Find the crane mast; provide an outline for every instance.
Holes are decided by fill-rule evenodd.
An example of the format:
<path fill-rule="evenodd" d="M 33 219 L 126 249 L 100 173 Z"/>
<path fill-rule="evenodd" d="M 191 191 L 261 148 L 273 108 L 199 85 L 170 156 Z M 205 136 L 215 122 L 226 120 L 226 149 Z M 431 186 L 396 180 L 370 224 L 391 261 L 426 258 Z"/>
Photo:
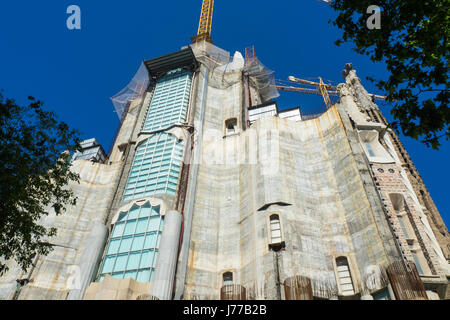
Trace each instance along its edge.
<path fill-rule="evenodd" d="M 327 108 L 331 108 L 332 104 L 329 95 L 338 96 L 338 94 L 335 87 L 324 83 L 321 77 L 319 77 L 319 82 L 315 82 L 297 78 L 290 75 L 289 80 L 291 82 L 305 84 L 316 88 L 304 88 L 287 85 L 282 85 L 280 84 L 276 86 L 279 90 L 284 91 L 299 92 L 322 95 Z M 212 42 L 211 36 L 214 0 L 203 0 L 197 35 L 191 38 L 192 43 L 203 41 Z M 246 49 L 246 62 L 253 61 L 256 57 L 254 52 L 254 48 L 251 50 Z M 372 95 L 374 100 L 385 100 L 383 96 Z M 321 1 L 329 3 L 329 0 L 321 0 Z"/>
<path fill-rule="evenodd" d="M 197 36 L 192 37 L 191 39 L 193 43 L 201 41 L 206 41 L 212 43 L 211 36 L 212 20 L 213 14 L 214 0 L 203 0 L 200 19 L 199 24 Z"/>

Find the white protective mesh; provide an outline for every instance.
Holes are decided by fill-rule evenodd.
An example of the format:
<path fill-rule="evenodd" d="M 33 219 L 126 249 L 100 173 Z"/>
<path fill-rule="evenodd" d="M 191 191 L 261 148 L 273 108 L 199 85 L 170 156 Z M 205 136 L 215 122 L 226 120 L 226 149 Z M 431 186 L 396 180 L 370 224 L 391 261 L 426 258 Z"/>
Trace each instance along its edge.
<path fill-rule="evenodd" d="M 220 65 L 223 65 L 230 62 L 230 54 L 229 52 L 217 47 L 212 44 L 205 41 L 201 41 L 203 42 L 198 42 L 192 45 L 190 45 L 197 59 L 201 62 L 207 65 L 207 67 L 211 70 L 215 68 Z"/>
<path fill-rule="evenodd" d="M 143 62 L 137 72 L 133 78 L 127 86 L 114 96 L 111 99 L 118 116 L 121 122 L 125 115 L 130 102 L 133 100 L 143 97 L 142 96 L 145 92 L 147 88 L 149 83 L 149 79 L 148 72 Z"/>
<path fill-rule="evenodd" d="M 249 77 L 250 81 L 257 89 L 261 97 L 263 103 L 279 97 L 280 95 L 277 88 L 275 83 L 274 72 L 266 67 L 260 62 L 256 56 L 247 57 L 245 66 L 244 71 Z"/>

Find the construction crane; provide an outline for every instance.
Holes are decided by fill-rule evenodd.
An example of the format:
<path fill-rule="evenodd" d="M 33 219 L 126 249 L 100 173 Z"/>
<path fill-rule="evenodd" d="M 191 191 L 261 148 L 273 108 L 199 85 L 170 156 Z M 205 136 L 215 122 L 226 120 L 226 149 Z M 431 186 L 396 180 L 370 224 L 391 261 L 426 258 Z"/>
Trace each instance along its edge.
<path fill-rule="evenodd" d="M 305 88 L 283 85 L 277 85 L 277 88 L 282 91 L 300 92 L 307 93 L 318 94 L 323 96 L 327 109 L 332 106 L 330 96 L 338 96 L 338 94 L 335 87 L 324 83 L 321 77 L 319 77 L 319 83 L 315 82 L 296 78 L 290 75 L 289 80 L 291 82 L 315 86 L 317 88 Z M 206 41 L 212 43 L 211 37 L 212 21 L 213 16 L 214 0 L 203 0 L 197 36 L 191 38 L 193 44 L 200 41 Z M 257 58 L 253 47 L 246 50 L 246 63 L 254 63 Z M 386 98 L 381 96 L 371 95 L 376 99 L 384 100 Z M 323 1 L 326 2 L 330 2 L 327 0 Z"/>
<path fill-rule="evenodd" d="M 197 36 L 191 38 L 192 43 L 198 42 L 203 40 L 212 43 L 211 36 L 212 20 L 213 14 L 214 0 L 203 0 L 200 19 L 199 24 Z"/>
<path fill-rule="evenodd" d="M 278 84 L 277 83 L 276 88 L 282 91 L 297 92 L 313 94 L 322 95 L 325 103 L 328 109 L 332 107 L 332 102 L 331 104 L 330 96 L 339 96 L 335 86 L 330 85 L 323 82 L 322 78 L 319 77 L 319 82 L 315 82 L 307 80 L 301 79 L 291 76 L 287 79 L 293 83 L 297 83 L 317 87 L 315 88 L 306 88 L 283 84 L 281 80 L 277 80 Z M 371 94 L 375 100 L 385 100 L 384 96 L 375 95 Z"/>

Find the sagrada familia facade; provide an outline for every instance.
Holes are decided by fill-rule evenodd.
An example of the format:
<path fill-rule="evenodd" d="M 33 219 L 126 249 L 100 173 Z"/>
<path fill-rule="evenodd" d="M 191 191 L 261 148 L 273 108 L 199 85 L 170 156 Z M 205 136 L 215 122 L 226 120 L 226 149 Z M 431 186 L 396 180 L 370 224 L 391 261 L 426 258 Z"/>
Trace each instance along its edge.
<path fill-rule="evenodd" d="M 254 56 L 244 57 L 239 51 L 233 55 L 205 41 L 200 41 L 176 52 L 144 62 L 130 85 L 113 99 L 122 122 L 110 152 L 107 156 L 94 138 L 83 143 L 83 152 L 73 156 L 72 169 L 80 175 L 80 182 L 69 185 L 78 198 L 77 204 L 61 215 L 50 214 L 42 220 L 42 225 L 57 228 L 57 235 L 49 240 L 55 248 L 48 256 L 36 256 L 33 267 L 24 272 L 11 260 L 10 270 L 0 278 L 0 299 L 92 300 L 101 299 L 134 300 L 311 300 L 315 299 L 372 300 L 429 300 L 449 298 L 450 256 L 450 235 L 422 179 L 397 135 L 390 127 L 371 95 L 366 91 L 351 64 L 345 66 L 343 82 L 336 87 L 339 101 L 320 114 L 312 116 L 302 115 L 301 108 L 280 110 L 276 102 L 277 92 L 272 73 Z"/>

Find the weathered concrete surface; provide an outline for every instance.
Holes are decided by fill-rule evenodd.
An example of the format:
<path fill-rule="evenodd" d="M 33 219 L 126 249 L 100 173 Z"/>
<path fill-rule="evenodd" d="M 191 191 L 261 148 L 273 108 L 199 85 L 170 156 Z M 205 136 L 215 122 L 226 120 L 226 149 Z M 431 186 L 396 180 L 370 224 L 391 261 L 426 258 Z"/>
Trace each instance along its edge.
<path fill-rule="evenodd" d="M 109 275 L 105 275 L 107 276 L 99 283 L 95 282 L 90 285 L 85 295 L 84 300 L 137 300 L 141 297 L 146 295 L 150 292 L 151 288 L 151 282 L 138 282 L 131 278 L 127 279 L 116 279 Z"/>
<path fill-rule="evenodd" d="M 178 252 L 182 219 L 181 214 L 178 212 L 173 210 L 166 213 L 164 220 L 164 231 L 162 235 L 157 262 L 155 270 L 155 274 L 152 283 L 152 290 L 151 295 L 161 300 L 171 300 L 172 296 L 173 286 L 175 278 L 175 272 L 177 264 Z"/>
<path fill-rule="evenodd" d="M 404 155 L 395 135 L 384 135 L 386 124 L 376 106 L 371 102 L 354 73 L 340 86 L 341 102 L 316 119 L 296 122 L 271 116 L 259 119 L 248 128 L 246 109 L 249 98 L 257 105 L 262 99 L 254 86 L 246 87 L 239 53 L 234 62 L 228 63 L 229 54 L 209 44 L 206 49 L 194 45 L 195 55 L 202 64 L 194 79 L 187 120 L 176 129 L 186 135 L 188 128 L 193 132 L 193 148 L 185 204 L 181 196 L 158 196 L 170 211 L 179 203 L 183 221 L 183 240 L 178 260 L 176 254 L 179 237 L 176 229 L 165 225 L 154 283 L 139 283 L 131 279 L 119 280 L 108 276 L 100 283 L 92 283 L 106 242 L 106 230 L 119 210 L 133 201 L 122 202 L 122 195 L 133 160 L 137 144 L 142 140 L 141 129 L 152 94 L 152 87 L 144 98 L 132 102 L 116 139 L 108 164 L 94 164 L 83 160 L 74 162 L 75 171 L 81 174 L 81 183 L 70 186 L 79 198 L 78 205 L 59 217 L 51 215 L 42 221 L 44 225 L 58 227 L 58 235 L 52 240 L 56 249 L 46 257 L 38 257 L 35 268 L 25 275 L 11 262 L 11 271 L 0 279 L 0 299 L 79 299 L 89 284 L 84 299 L 138 299 L 149 298 L 171 299 L 174 280 L 176 285 L 175 299 L 218 299 L 223 285 L 223 272 L 233 272 L 233 284 L 245 286 L 248 299 L 286 299 L 282 283 L 288 278 L 298 275 L 310 277 L 315 297 L 335 299 L 342 291 L 336 280 L 336 257 L 345 256 L 348 260 L 355 291 L 364 299 L 371 299 L 371 294 L 386 285 L 377 271 L 402 257 L 394 235 L 397 228 L 388 224 L 390 207 L 372 167 L 373 163 L 403 166 Z M 424 198 L 417 193 L 425 187 L 411 178 L 415 173 L 413 166 L 402 178 L 402 192 L 412 192 L 409 202 L 417 212 L 418 236 L 431 238 L 423 242 L 425 250 L 437 250 L 447 239 L 426 189 Z M 380 147 L 386 151 L 376 159 L 368 157 L 362 139 L 362 130 L 371 130 L 380 134 Z M 279 215 L 284 248 L 277 252 L 270 250 L 270 217 L 273 213 Z M 448 289 L 442 282 L 445 272 L 441 270 L 437 280 L 429 278 L 430 290 L 438 280 L 441 290 Z M 438 253 L 430 258 L 432 266 L 444 265 L 443 255 Z M 227 131 L 224 121 L 235 118 L 237 125 L 233 134 Z M 32 281 L 16 292 L 18 278 Z M 186 143 L 186 154 L 190 154 L 190 143 Z M 437 240 L 433 235 L 439 229 L 441 233 Z M 429 297 L 437 297 L 429 290 Z"/>
<path fill-rule="evenodd" d="M 375 140 L 369 143 L 373 150 L 371 155 L 367 150 L 363 152 L 371 174 L 376 184 L 379 196 L 385 208 L 387 218 L 392 227 L 391 233 L 394 234 L 403 258 L 408 263 L 419 263 L 422 272 L 421 276 L 426 288 L 435 291 L 443 298 L 447 297 L 448 279 L 450 272 L 450 265 L 446 257 L 450 241 L 450 235 L 418 172 L 395 132 L 387 128 L 388 123 L 379 109 L 363 86 L 351 64 L 347 64 L 343 73 L 346 83 L 338 85 L 342 103 L 345 107 L 341 115 L 345 118 L 347 113 L 359 133 L 354 145 L 356 149 L 359 141 L 360 146 L 366 144 L 369 136 L 376 136 Z M 397 198 L 396 211 L 392 197 Z M 406 236 L 403 228 L 408 230 Z M 403 226 L 399 224 L 401 218 Z"/>
<path fill-rule="evenodd" d="M 356 287 L 363 289 L 368 270 L 374 265 L 386 266 L 389 258 L 378 231 L 369 200 L 338 111 L 335 106 L 318 119 L 302 122 L 293 122 L 275 117 L 259 118 L 248 131 L 222 140 L 224 152 L 223 163 L 215 164 L 211 162 L 221 145 L 216 143 L 215 153 L 211 148 L 200 166 L 194 212 L 189 263 L 186 284 L 185 299 L 218 299 L 224 271 L 233 271 L 234 283 L 246 286 L 248 299 L 277 299 L 277 289 L 273 254 L 269 249 L 268 219 L 273 212 L 280 215 L 286 248 L 281 254 L 279 264 L 280 280 L 297 275 L 303 275 L 331 287 L 336 287 L 333 259 L 340 255 L 348 256 Z M 206 121 L 205 127 L 219 130 L 218 113 L 224 119 L 231 116 L 238 117 L 236 105 L 231 101 L 219 103 L 219 99 L 237 99 L 231 92 L 234 88 L 230 87 L 220 92 L 213 88 L 209 88 Z M 257 164 L 239 163 L 239 155 L 246 155 L 250 159 L 257 145 Z M 233 147 L 240 148 L 241 154 L 233 151 Z"/>
<path fill-rule="evenodd" d="M 61 215 L 50 214 L 41 221 L 45 227 L 57 227 L 57 235 L 49 241 L 55 246 L 53 251 L 48 256 L 37 258 L 36 267 L 26 274 L 22 273 L 17 266 L 12 263 L 10 271 L 4 276 L 0 278 L 0 299 L 12 299 L 11 288 L 16 286 L 16 279 L 27 279 L 31 282 L 22 288 L 16 296 L 17 299 L 31 300 L 40 299 L 50 300 L 55 299 L 66 299 L 70 289 L 74 289 L 82 283 L 77 283 L 78 279 L 84 279 L 86 274 L 79 274 L 77 270 L 88 270 L 82 267 L 86 256 L 85 250 L 92 245 L 89 241 L 92 228 L 99 224 L 104 225 L 106 221 L 109 207 L 112 200 L 118 174 L 121 166 L 121 162 L 108 165 L 94 163 L 84 160 L 73 161 L 73 171 L 80 173 L 80 183 L 71 183 L 69 186 L 78 198 L 77 205 L 73 207 L 69 207 L 66 212 Z M 103 248 L 96 251 L 101 253 Z M 103 245 L 97 244 L 97 248 Z"/>
<path fill-rule="evenodd" d="M 193 90 L 191 94 L 194 93 L 190 100 L 190 107 L 188 113 L 188 122 L 190 126 L 195 126 L 196 130 L 194 132 L 192 145 L 193 149 L 186 152 L 188 156 L 185 159 L 185 164 L 188 164 L 190 168 L 186 186 L 186 195 L 182 209 L 183 221 L 183 229 L 182 238 L 175 278 L 175 288 L 174 299 L 178 300 L 182 299 L 184 293 L 187 265 L 188 263 L 194 204 L 194 196 L 196 192 L 197 185 L 198 171 L 201 154 L 203 137 L 203 125 L 204 123 L 209 74 L 209 70 L 206 66 L 201 66 L 198 72 L 193 86 Z"/>
<path fill-rule="evenodd" d="M 85 243 L 89 244 L 85 248 L 82 256 L 80 259 L 80 264 L 74 269 L 75 273 L 79 271 L 79 275 L 75 275 L 74 282 L 71 286 L 74 288 L 70 290 L 66 300 L 81 300 L 88 286 L 94 279 L 97 273 L 102 254 L 104 249 L 108 234 L 108 229 L 102 222 L 93 222 L 91 231 Z"/>

